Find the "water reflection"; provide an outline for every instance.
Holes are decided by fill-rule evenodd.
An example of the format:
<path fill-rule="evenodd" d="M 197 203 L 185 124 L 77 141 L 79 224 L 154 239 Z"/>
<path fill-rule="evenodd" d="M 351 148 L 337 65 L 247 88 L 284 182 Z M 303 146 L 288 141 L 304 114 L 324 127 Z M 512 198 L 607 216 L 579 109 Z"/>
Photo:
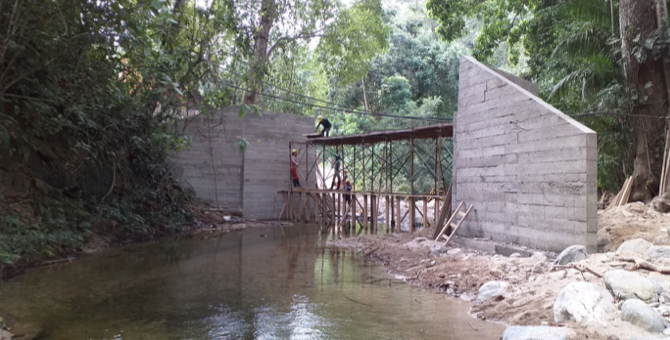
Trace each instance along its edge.
<path fill-rule="evenodd" d="M 0 284 L 0 306 L 20 318 L 37 321 L 47 329 L 46 339 L 349 339 L 465 339 L 498 339 L 503 327 L 469 319 L 466 304 L 414 288 L 388 277 L 380 266 L 365 262 L 354 253 L 326 247 L 324 241 L 333 234 L 318 232 L 313 226 L 286 228 L 257 228 L 219 236 L 178 237 L 149 244 L 140 244 L 112 250 L 68 264 L 29 270 L 26 274 Z M 473 331 L 467 321 L 476 325 L 478 332 Z"/>

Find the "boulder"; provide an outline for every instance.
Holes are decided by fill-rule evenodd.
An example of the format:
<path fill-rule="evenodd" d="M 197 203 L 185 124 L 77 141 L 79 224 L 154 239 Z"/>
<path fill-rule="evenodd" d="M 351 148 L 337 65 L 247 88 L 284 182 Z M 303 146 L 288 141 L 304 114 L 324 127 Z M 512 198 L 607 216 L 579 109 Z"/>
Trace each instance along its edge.
<path fill-rule="evenodd" d="M 543 252 L 537 251 L 532 254 L 531 259 L 532 259 L 540 261 L 546 261 L 547 259 L 547 257 Z"/>
<path fill-rule="evenodd" d="M 587 257 L 587 253 L 586 248 L 582 245 L 573 245 L 568 247 L 561 252 L 556 259 L 555 264 L 558 265 L 565 265 L 569 263 L 575 262 L 579 262 Z"/>
<path fill-rule="evenodd" d="M 670 212 L 670 193 L 664 193 L 664 194 L 660 196 L 656 196 L 648 205 L 653 209 L 659 212 L 664 213 Z"/>
<path fill-rule="evenodd" d="M 663 332 L 666 328 L 664 319 L 652 309 L 649 305 L 638 299 L 629 299 L 624 302 L 621 308 L 621 317 L 623 321 L 626 321 L 638 326 L 650 332 L 657 333 Z"/>
<path fill-rule="evenodd" d="M 476 301 L 478 302 L 482 302 L 494 297 L 502 295 L 506 293 L 509 286 L 509 283 L 505 281 L 490 281 L 485 283 L 481 286 L 479 290 L 479 294 Z"/>
<path fill-rule="evenodd" d="M 572 329 L 563 327 L 535 326 L 511 326 L 506 329 L 502 335 L 501 340 L 568 340 L 570 337 L 576 335 Z"/>
<path fill-rule="evenodd" d="M 601 324 L 606 325 L 608 321 L 617 310 L 613 302 L 613 298 L 607 290 L 594 284 L 586 282 L 572 282 L 563 289 L 558 296 L 553 306 L 553 310 L 555 322 L 560 323 L 569 321 L 584 322 L 597 322 Z"/>
<path fill-rule="evenodd" d="M 11 340 L 12 338 L 12 334 L 4 330 L 0 329 L 0 340 Z"/>
<path fill-rule="evenodd" d="M 649 280 L 636 274 L 625 270 L 618 269 L 616 270 L 612 270 L 604 274 L 603 277 L 606 285 L 612 292 L 615 296 L 621 299 L 639 299 L 648 302 L 653 302 L 658 301 L 657 286 Z"/>
<path fill-rule="evenodd" d="M 604 249 L 605 247 L 611 243 L 611 238 L 609 234 L 604 230 L 606 229 L 603 229 L 597 232 L 597 247 L 599 251 Z"/>
<path fill-rule="evenodd" d="M 623 255 L 631 255 L 646 258 L 648 250 L 654 245 L 646 240 L 638 238 L 626 241 L 622 244 L 619 247 L 616 251 L 616 254 Z"/>
<path fill-rule="evenodd" d="M 670 259 L 670 246 L 653 246 L 649 248 L 647 253 L 648 257 L 652 260 L 665 259 Z"/>
<path fill-rule="evenodd" d="M 670 276 L 661 274 L 659 273 L 653 272 L 652 271 L 647 278 L 649 280 L 653 283 L 659 285 L 662 291 L 658 294 L 666 293 L 670 292 Z"/>

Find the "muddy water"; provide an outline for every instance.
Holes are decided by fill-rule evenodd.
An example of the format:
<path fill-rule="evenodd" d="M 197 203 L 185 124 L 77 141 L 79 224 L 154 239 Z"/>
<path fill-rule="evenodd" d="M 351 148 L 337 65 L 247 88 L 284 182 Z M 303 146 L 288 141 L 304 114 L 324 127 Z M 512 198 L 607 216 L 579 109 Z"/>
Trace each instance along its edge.
<path fill-rule="evenodd" d="M 359 255 L 325 246 L 327 235 L 322 235 L 312 227 L 272 228 L 249 229 L 209 239 L 199 237 L 181 237 L 114 249 L 69 263 L 33 269 L 0 285 L 0 307 L 21 319 L 42 324 L 46 331 L 45 339 L 364 339 L 499 339 L 503 326 L 481 322 L 467 315 L 468 304 L 416 288 L 388 277 L 381 266 L 365 261 Z"/>

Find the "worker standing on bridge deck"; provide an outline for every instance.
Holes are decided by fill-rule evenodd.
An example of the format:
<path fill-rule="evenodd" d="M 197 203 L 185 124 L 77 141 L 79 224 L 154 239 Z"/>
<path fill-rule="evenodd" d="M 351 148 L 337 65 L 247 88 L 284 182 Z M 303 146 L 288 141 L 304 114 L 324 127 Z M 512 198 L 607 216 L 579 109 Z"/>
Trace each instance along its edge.
<path fill-rule="evenodd" d="M 352 187 L 351 183 L 349 179 L 347 179 L 345 180 L 344 191 L 346 192 L 350 192 L 352 191 Z M 344 198 L 347 204 L 347 205 L 351 204 L 351 196 L 350 194 L 346 194 L 345 196 L 344 194 Z"/>
<path fill-rule="evenodd" d="M 292 176 L 293 186 L 296 187 L 301 187 L 299 182 L 299 178 L 297 172 L 298 163 L 297 160 L 298 151 L 294 149 L 293 149 L 291 153 L 292 154 L 291 159 L 291 164 L 290 171 Z"/>
<path fill-rule="evenodd" d="M 339 154 L 336 154 L 334 164 L 334 172 L 333 179 L 331 183 L 331 188 L 329 189 L 333 190 L 333 188 L 339 189 L 341 185 L 342 180 L 340 176 L 341 158 Z M 335 188 L 335 179 L 337 179 L 337 185 Z"/>
<path fill-rule="evenodd" d="M 319 124 L 316 126 L 315 131 L 318 130 L 319 126 L 323 126 L 323 128 L 321 132 L 320 133 L 322 137 L 323 137 L 325 133 L 325 137 L 329 137 L 329 132 L 332 126 L 328 119 L 324 118 L 323 116 L 319 116 L 318 118 Z"/>

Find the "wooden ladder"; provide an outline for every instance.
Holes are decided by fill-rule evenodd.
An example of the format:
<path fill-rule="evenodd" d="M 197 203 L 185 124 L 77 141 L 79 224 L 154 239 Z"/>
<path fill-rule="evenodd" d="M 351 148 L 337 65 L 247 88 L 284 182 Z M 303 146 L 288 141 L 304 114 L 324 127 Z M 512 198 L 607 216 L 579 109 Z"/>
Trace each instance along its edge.
<path fill-rule="evenodd" d="M 465 219 L 474 207 L 472 205 L 464 212 L 460 210 L 463 208 L 464 202 L 460 202 L 458 206 L 438 235 L 435 239 L 436 242 L 442 238 L 446 238 L 445 247 L 456 233 L 462 224 Z M 449 227 L 453 227 L 453 230 L 449 236 L 445 235 L 444 234 Z M 457 216 L 462 218 L 456 223 L 454 222 Z"/>

